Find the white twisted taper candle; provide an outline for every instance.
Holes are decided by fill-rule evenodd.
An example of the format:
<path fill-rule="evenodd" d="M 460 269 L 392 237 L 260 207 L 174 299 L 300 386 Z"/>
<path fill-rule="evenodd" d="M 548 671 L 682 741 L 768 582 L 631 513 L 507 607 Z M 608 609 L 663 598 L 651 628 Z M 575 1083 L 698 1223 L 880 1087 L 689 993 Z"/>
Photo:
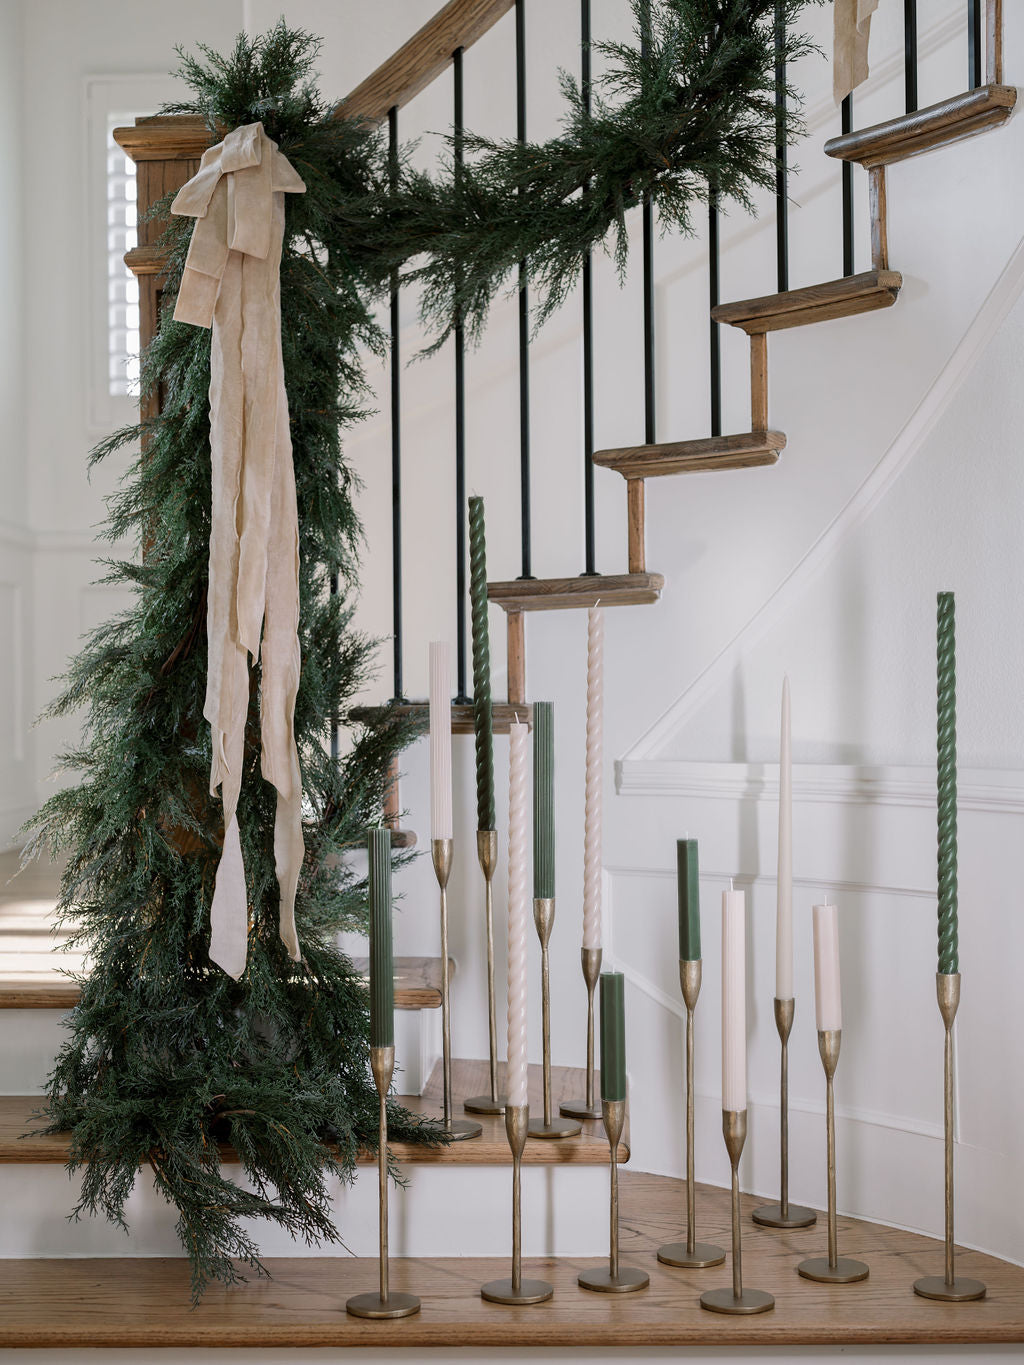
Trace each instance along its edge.
<path fill-rule="evenodd" d="M 508 1004 L 506 1092 L 509 1105 L 525 1105 L 527 1101 L 527 943 L 530 906 L 528 867 L 528 760 L 530 740 L 529 726 L 514 721 L 510 726 L 509 838 L 508 861 Z"/>
<path fill-rule="evenodd" d="M 602 947 L 601 898 L 603 774 L 603 675 L 604 641 L 603 609 L 597 604 L 588 611 L 588 630 L 585 781 L 583 910 L 583 949 L 596 949 Z"/>

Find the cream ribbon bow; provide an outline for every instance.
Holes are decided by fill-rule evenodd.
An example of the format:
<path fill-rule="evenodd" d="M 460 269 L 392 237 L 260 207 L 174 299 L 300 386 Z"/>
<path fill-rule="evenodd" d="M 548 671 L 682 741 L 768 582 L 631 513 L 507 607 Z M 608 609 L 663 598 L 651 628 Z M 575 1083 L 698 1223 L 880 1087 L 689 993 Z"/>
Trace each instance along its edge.
<path fill-rule="evenodd" d="M 249 928 L 247 886 L 236 814 L 245 755 L 245 727 L 250 705 L 250 661 L 262 652 L 261 725 L 263 777 L 277 788 L 274 852 L 280 895 L 280 936 L 293 960 L 301 960 L 293 910 L 304 851 L 301 822 L 301 777 L 292 721 L 300 671 L 297 507 L 281 344 L 280 265 L 284 226 L 284 194 L 304 192 L 306 186 L 258 122 L 235 129 L 203 155 L 199 171 L 177 194 L 170 211 L 196 219 L 174 315 L 176 320 L 212 329 L 210 391 L 212 502 L 208 599 L 208 678 L 204 714 L 212 729 L 211 795 L 221 789 L 226 833 L 211 906 L 210 958 L 237 980 L 245 971 Z"/>
<path fill-rule="evenodd" d="M 869 76 L 868 51 L 871 17 L 878 6 L 880 0 L 834 0 L 834 37 L 833 88 L 834 100 L 837 105 Z"/>

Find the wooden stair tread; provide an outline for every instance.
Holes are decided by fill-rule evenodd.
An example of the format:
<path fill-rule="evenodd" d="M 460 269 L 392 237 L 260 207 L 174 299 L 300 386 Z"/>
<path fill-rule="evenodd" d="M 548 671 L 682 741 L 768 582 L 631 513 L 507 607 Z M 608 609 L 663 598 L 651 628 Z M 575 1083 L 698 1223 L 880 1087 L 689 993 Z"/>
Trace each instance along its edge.
<path fill-rule="evenodd" d="M 1006 121 L 1015 105 L 1017 94 L 1014 86 L 993 84 L 979 87 L 902 116 L 828 140 L 825 145 L 826 154 L 836 158 L 858 163 L 868 168 L 890 164 L 938 147 L 973 136 Z"/>
<path fill-rule="evenodd" d="M 255 1347 L 548 1347 L 810 1347 L 1018 1343 L 1024 1340 L 1024 1269 L 972 1250 L 958 1252 L 958 1272 L 984 1280 L 988 1298 L 966 1304 L 941 1304 L 916 1297 L 910 1288 L 917 1275 L 942 1271 L 942 1244 L 935 1239 L 840 1216 L 842 1253 L 868 1261 L 870 1279 L 838 1288 L 801 1279 L 794 1268 L 801 1258 L 825 1252 L 824 1218 L 811 1228 L 782 1233 L 755 1226 L 749 1216 L 758 1199 L 742 1196 L 744 1282 L 775 1294 L 775 1310 L 755 1317 L 723 1316 L 700 1309 L 698 1297 L 705 1288 L 729 1284 L 729 1265 L 689 1272 L 661 1265 L 655 1257 L 658 1245 L 686 1234 L 684 1184 L 669 1177 L 622 1172 L 620 1250 L 623 1264 L 639 1266 L 650 1274 L 650 1289 L 625 1295 L 587 1293 L 575 1281 L 582 1266 L 608 1264 L 599 1247 L 592 1258 L 527 1258 L 523 1274 L 542 1276 L 554 1285 L 554 1297 L 538 1309 L 515 1310 L 481 1300 L 480 1285 L 509 1272 L 509 1261 L 468 1257 L 391 1261 L 391 1288 L 418 1294 L 424 1307 L 416 1316 L 390 1322 L 355 1319 L 343 1310 L 348 1296 L 377 1287 L 377 1261 L 334 1256 L 268 1258 L 269 1278 L 230 1288 L 214 1284 L 193 1311 L 185 1258 L 9 1259 L 0 1286 L 0 1348 Z M 698 1184 L 698 1219 L 701 1238 L 729 1247 L 729 1191 Z M 393 1210 L 403 1196 L 392 1194 Z"/>
<path fill-rule="evenodd" d="M 429 718 L 429 701 L 412 701 L 395 703 L 380 707 L 358 707 L 349 712 L 353 720 L 371 724 L 385 713 L 402 718 L 412 718 L 422 721 L 425 729 Z M 532 704 L 516 704 L 494 701 L 492 706 L 493 731 L 497 734 L 507 734 L 514 718 L 532 725 Z M 451 708 L 452 734 L 469 735 L 474 734 L 474 713 L 472 703 L 461 703 L 453 702 Z"/>
<path fill-rule="evenodd" d="M 26 955 L 4 952 L 3 937 L 0 933 L 0 1009 L 70 1009 L 79 1003 L 80 991 L 76 983 L 63 976 L 52 966 L 28 971 L 19 959 Z M 441 1007 L 441 967 L 439 958 L 421 957 L 403 958 L 395 958 L 395 1005 L 397 1009 L 412 1010 Z M 366 959 L 355 959 L 355 965 L 361 970 L 366 971 Z M 455 965 L 450 959 L 449 980 L 454 973 Z"/>
<path fill-rule="evenodd" d="M 728 470 L 775 464 L 786 443 L 785 434 L 777 431 L 764 431 L 682 441 L 596 451 L 593 458 L 595 464 L 616 470 L 627 479 L 652 477 L 685 473 Z"/>
<path fill-rule="evenodd" d="M 0 1096 L 0 1164 L 65 1164 L 69 1154 L 68 1134 L 39 1134 L 33 1131 L 41 1125 L 31 1117 L 45 1105 L 45 1095 Z M 484 1128 L 479 1138 L 433 1149 L 400 1142 L 391 1145 L 397 1159 L 418 1165 L 512 1165 L 503 1115 L 472 1115 Z M 602 1165 L 608 1162 L 608 1144 L 600 1121 L 589 1121 L 580 1137 L 554 1140 L 531 1139 L 527 1144 L 522 1161 L 528 1165 Z M 455 1117 L 461 1117 L 463 1097 L 488 1093 L 489 1071 L 487 1062 L 452 1060 L 452 1079 Z M 442 1106 L 441 1073 L 438 1063 L 422 1096 L 400 1096 L 400 1102 L 413 1112 L 439 1118 Z M 580 1096 L 585 1089 L 582 1069 L 553 1067 L 552 1072 L 553 1109 L 556 1115 L 560 1101 Z M 532 1113 L 542 1112 L 542 1067 L 529 1067 L 529 1096 Z M 619 1161 L 629 1161 L 628 1132 L 619 1146 Z M 377 1159 L 366 1151 L 357 1159 L 364 1165 Z M 234 1161 L 234 1153 L 226 1146 L 221 1149 L 225 1161 Z M 503 1077 L 504 1065 L 499 1068 L 499 1078 Z"/>
<path fill-rule="evenodd" d="M 488 583 L 488 599 L 508 611 L 525 611 L 588 608 L 600 601 L 602 606 L 644 605 L 657 602 L 664 584 L 664 575 L 643 572 L 619 575 L 583 575 L 572 578 L 524 579 Z"/>
<path fill-rule="evenodd" d="M 895 302 L 902 284 L 902 276 L 896 271 L 874 270 L 807 287 L 716 306 L 712 311 L 714 321 L 739 327 L 749 334 L 761 333 L 808 325 L 891 306 Z"/>

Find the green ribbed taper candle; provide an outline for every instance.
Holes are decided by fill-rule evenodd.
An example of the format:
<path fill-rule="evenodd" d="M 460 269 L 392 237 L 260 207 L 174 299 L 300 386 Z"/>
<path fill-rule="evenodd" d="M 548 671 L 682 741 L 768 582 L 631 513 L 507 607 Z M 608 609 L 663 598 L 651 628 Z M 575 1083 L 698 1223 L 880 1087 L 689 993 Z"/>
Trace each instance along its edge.
<path fill-rule="evenodd" d="M 624 1100 L 626 1096 L 625 1035 L 624 1020 L 624 978 L 621 972 L 607 972 L 600 975 L 600 1059 L 601 1099 L 611 1101 Z"/>
<path fill-rule="evenodd" d="M 958 972 L 957 815 L 955 625 L 955 605 L 953 592 L 939 592 L 937 600 L 937 827 L 938 913 L 938 973 L 953 974 Z"/>
<path fill-rule="evenodd" d="M 695 961 L 701 958 L 698 856 L 697 841 L 692 839 L 677 840 L 678 915 L 679 929 L 679 959 L 687 961 Z"/>
<path fill-rule="evenodd" d="M 469 517 L 472 643 L 478 830 L 495 830 L 495 807 L 493 741 L 493 720 L 490 667 L 484 507 L 483 499 L 477 496 L 469 498 Z"/>
<path fill-rule="evenodd" d="M 394 1044 L 394 971 L 392 937 L 391 850 L 391 832 L 388 828 L 374 827 L 368 831 L 370 934 L 370 1043 L 372 1047 L 388 1047 Z"/>
<path fill-rule="evenodd" d="M 533 713 L 534 763 L 534 898 L 552 898 L 555 894 L 555 854 L 553 704 L 549 702 L 535 702 Z"/>

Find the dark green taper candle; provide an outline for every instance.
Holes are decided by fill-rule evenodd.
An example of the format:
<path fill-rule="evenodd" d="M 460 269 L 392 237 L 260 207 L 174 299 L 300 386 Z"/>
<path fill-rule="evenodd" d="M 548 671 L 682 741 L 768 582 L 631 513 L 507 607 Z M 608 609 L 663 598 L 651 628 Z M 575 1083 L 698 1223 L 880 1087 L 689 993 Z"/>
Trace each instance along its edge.
<path fill-rule="evenodd" d="M 490 666 L 484 505 L 482 497 L 470 497 L 469 502 L 469 519 L 474 720 L 478 817 L 477 828 L 481 830 L 495 830 L 494 760 L 493 755 L 493 719 Z"/>
<path fill-rule="evenodd" d="M 602 1100 L 616 1101 L 626 1099 L 625 1031 L 624 1022 L 624 978 L 621 972 L 605 972 L 600 975 L 600 1067 Z"/>
<path fill-rule="evenodd" d="M 534 897 L 547 899 L 555 896 L 555 867 L 554 764 L 553 703 L 536 701 L 533 712 L 534 764 Z"/>
<path fill-rule="evenodd" d="M 368 832 L 370 936 L 370 1047 L 387 1047 L 394 1045 L 394 971 L 392 937 L 391 832 L 388 828 L 373 827 Z"/>
<path fill-rule="evenodd" d="M 679 951 L 679 960 L 694 961 L 701 958 L 698 854 L 697 841 L 692 839 L 677 840 Z"/>
<path fill-rule="evenodd" d="M 953 974 L 958 972 L 957 801 L 956 739 L 955 613 L 954 595 L 950 592 L 939 592 L 937 599 L 937 849 L 938 895 L 938 973 Z"/>

